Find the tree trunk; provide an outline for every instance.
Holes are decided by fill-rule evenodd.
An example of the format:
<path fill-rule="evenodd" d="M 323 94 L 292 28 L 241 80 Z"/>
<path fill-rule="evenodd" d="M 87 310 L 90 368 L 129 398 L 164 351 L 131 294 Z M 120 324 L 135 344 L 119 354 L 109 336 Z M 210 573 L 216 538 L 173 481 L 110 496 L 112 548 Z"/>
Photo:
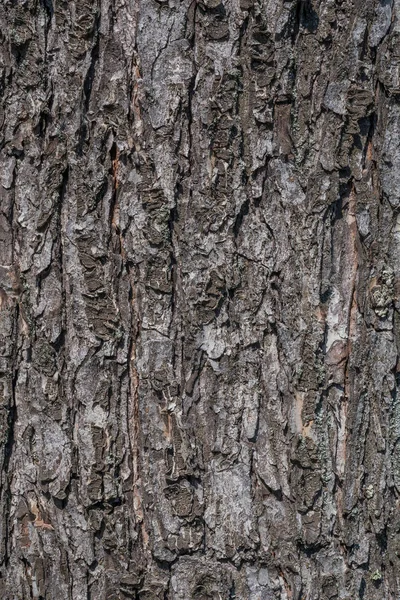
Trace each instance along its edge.
<path fill-rule="evenodd" d="M 1 354 L 1 442 L 0 595 L 3 600 L 192 600 L 355 600 L 393 600 L 400 596 L 400 401 L 397 395 L 400 293 L 400 0 L 1 0 L 0 302 Z"/>

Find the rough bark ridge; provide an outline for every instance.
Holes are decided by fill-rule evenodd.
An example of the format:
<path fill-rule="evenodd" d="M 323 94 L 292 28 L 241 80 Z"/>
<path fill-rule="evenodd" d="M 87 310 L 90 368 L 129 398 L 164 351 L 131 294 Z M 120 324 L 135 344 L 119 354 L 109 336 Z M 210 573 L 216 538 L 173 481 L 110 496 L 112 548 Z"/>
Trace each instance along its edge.
<path fill-rule="evenodd" d="M 248 600 L 391 599 L 400 597 L 400 403 L 398 386 L 400 219 L 400 0 L 1 0 L 1 63 L 0 162 L 1 444 L 0 595 L 3 600 L 32 599 Z"/>

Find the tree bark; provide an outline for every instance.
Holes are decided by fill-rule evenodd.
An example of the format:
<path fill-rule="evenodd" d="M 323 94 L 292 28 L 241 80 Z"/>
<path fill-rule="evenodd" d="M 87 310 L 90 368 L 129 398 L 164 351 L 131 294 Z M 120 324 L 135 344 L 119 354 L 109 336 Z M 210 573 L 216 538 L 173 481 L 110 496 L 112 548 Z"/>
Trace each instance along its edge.
<path fill-rule="evenodd" d="M 400 596 L 400 411 L 398 367 L 400 320 L 400 0 L 3 0 L 1 4 L 0 221 L 1 438 L 0 597 L 5 600 L 158 600 L 245 600 L 394 599 Z"/>

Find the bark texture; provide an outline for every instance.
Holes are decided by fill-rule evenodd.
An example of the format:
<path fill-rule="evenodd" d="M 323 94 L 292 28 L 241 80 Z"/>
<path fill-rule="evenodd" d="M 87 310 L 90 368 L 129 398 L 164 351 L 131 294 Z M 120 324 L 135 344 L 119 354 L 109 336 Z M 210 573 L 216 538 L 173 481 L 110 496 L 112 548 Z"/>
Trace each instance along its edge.
<path fill-rule="evenodd" d="M 400 596 L 400 408 L 398 367 L 400 331 L 400 0 L 2 0 L 0 7 L 1 106 L 0 117 L 0 424 L 0 595 L 3 600 L 206 600 L 394 600 Z"/>

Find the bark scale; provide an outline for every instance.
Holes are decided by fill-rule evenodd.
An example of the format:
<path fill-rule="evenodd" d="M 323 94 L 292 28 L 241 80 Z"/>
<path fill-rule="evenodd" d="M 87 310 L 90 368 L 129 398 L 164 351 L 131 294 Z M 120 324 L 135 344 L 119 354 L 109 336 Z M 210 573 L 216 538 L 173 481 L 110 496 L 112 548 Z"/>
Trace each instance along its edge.
<path fill-rule="evenodd" d="M 0 218 L 1 442 L 0 594 L 2 599 L 117 600 L 128 598 L 144 600 L 234 600 L 394 599 L 400 595 L 400 404 L 398 393 L 400 258 L 400 0 L 4 0 L 1 4 Z"/>

